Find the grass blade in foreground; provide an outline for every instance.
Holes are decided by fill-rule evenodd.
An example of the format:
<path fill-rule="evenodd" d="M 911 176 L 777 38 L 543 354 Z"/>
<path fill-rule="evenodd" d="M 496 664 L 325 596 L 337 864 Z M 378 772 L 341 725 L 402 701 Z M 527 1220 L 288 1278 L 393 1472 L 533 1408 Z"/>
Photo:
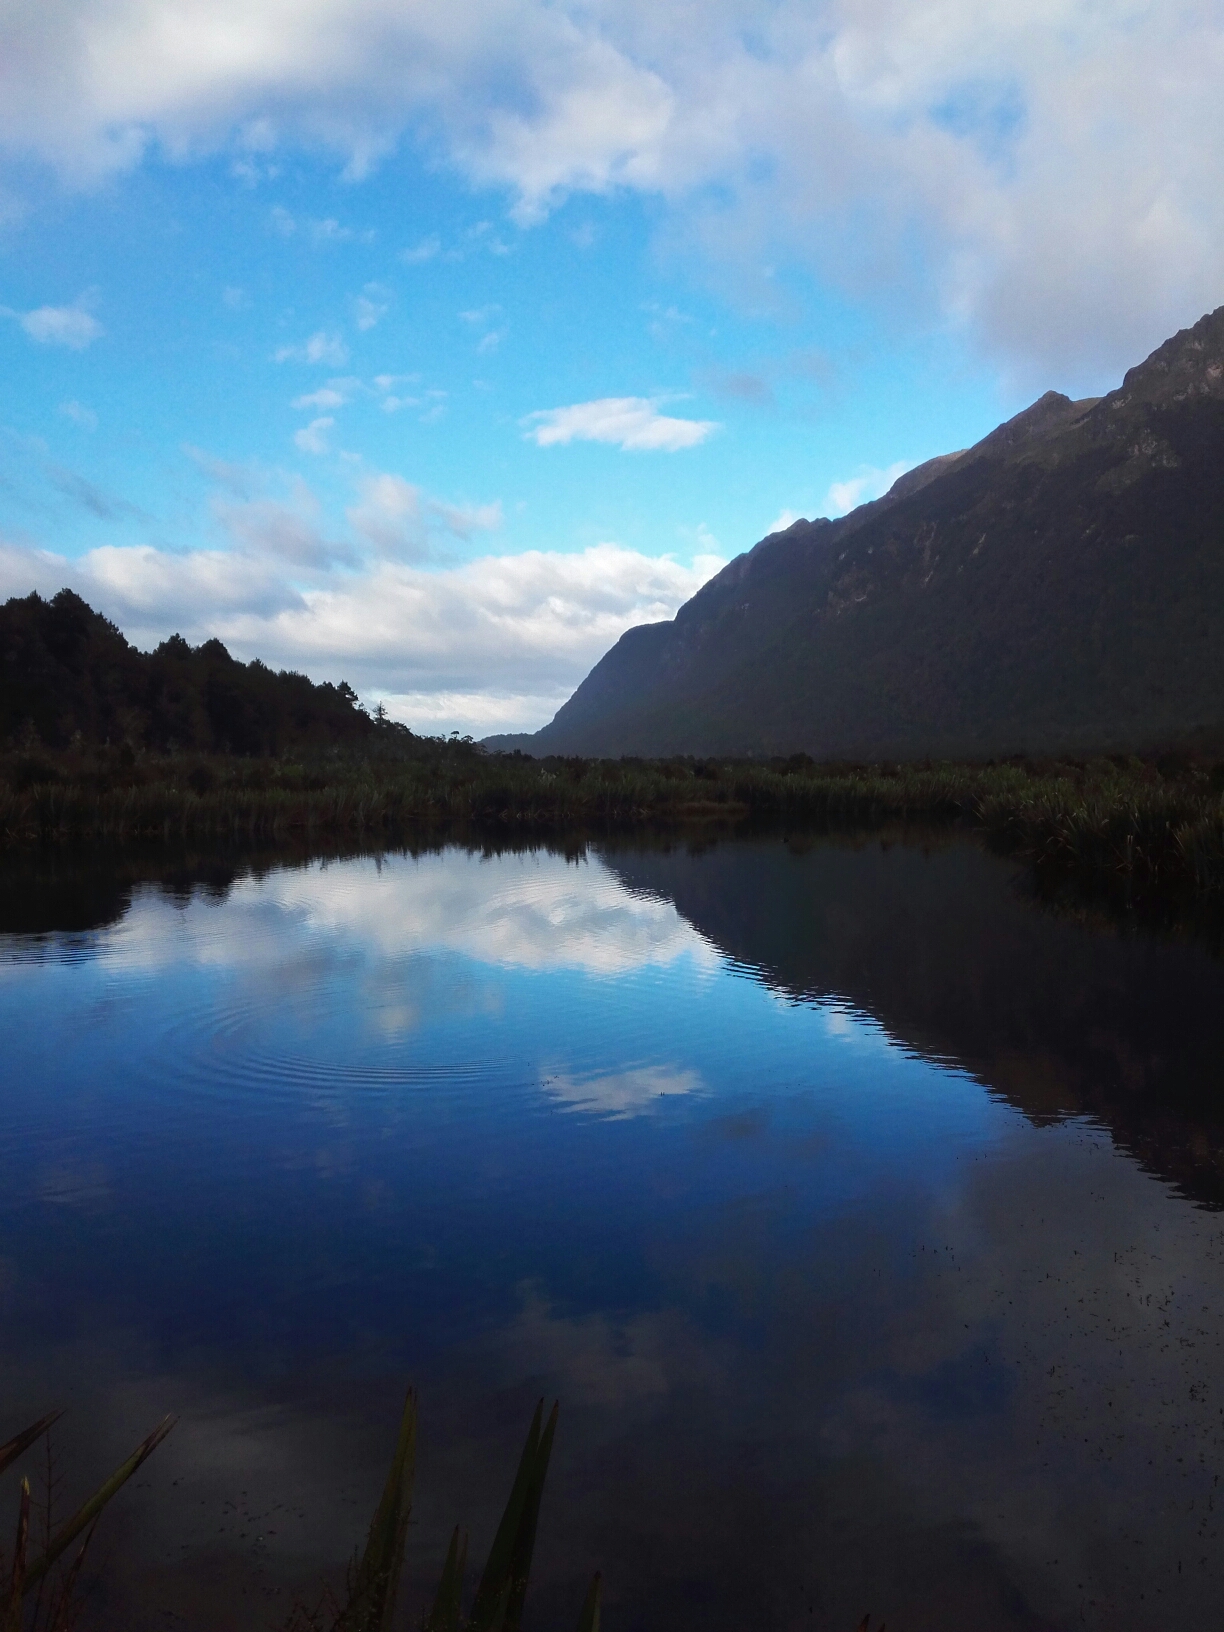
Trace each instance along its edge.
<path fill-rule="evenodd" d="M 169 1415 L 154 1429 L 104 1485 L 87 1501 L 50 1542 L 45 1553 L 29 1567 L 26 1577 L 26 1587 L 40 1580 L 72 1543 L 96 1518 L 111 1499 L 165 1438 L 174 1426 L 176 1419 Z"/>
<path fill-rule="evenodd" d="M 28 1480 L 22 1479 L 18 1524 L 14 1552 L 9 1597 L 5 1617 L 4 1632 L 21 1632 L 22 1613 L 30 1512 L 30 1489 Z"/>
<path fill-rule="evenodd" d="M 602 1580 L 601 1573 L 597 1571 L 593 1578 L 578 1621 L 577 1632 L 600 1632 L 600 1603 Z"/>
<path fill-rule="evenodd" d="M 365 1550 L 350 1577 L 349 1601 L 337 1625 L 345 1632 L 384 1632 L 391 1624 L 405 1550 L 412 1498 L 417 1434 L 416 1392 L 410 1388 L 405 1401 L 395 1453 L 380 1502 L 372 1522 Z"/>
<path fill-rule="evenodd" d="M 425 1623 L 425 1632 L 459 1632 L 460 1626 L 462 1583 L 465 1571 L 468 1540 L 465 1533 L 460 1541 L 460 1528 L 457 1524 L 453 1533 L 434 1605 Z"/>
<path fill-rule="evenodd" d="M 503 1632 L 521 1632 L 522 1617 L 535 1542 L 540 1504 L 559 1412 L 559 1402 L 556 1402 L 537 1448 L 520 1518 L 509 1572 L 510 1590 L 503 1625 Z"/>
<path fill-rule="evenodd" d="M 520 1521 L 531 1483 L 540 1440 L 543 1403 L 542 1398 L 536 1407 L 507 1505 L 495 1536 L 471 1612 L 470 1625 L 472 1632 L 485 1632 L 500 1625 L 500 1612 L 504 1613 L 505 1588 L 510 1581 Z"/>
<path fill-rule="evenodd" d="M 2 1473 L 15 1461 L 44 1433 L 56 1422 L 62 1413 L 58 1411 L 53 1411 L 0 1447 L 0 1473 Z"/>

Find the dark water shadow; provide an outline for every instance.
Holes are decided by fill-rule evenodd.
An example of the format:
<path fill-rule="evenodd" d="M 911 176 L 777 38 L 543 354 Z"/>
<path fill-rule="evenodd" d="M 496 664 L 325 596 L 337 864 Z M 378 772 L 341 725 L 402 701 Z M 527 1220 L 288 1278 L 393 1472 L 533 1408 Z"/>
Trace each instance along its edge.
<path fill-rule="evenodd" d="M 822 841 L 767 838 L 714 847 L 699 857 L 684 847 L 605 851 L 606 860 L 627 887 L 664 896 L 728 956 L 795 1001 L 838 999 L 877 1019 L 893 1038 L 915 1053 L 965 1069 L 1039 1125 L 1076 1116 L 1095 1117 L 1123 1149 L 1202 1206 L 1224 1207 L 1224 968 L 1209 942 L 1168 921 L 1156 932 L 1062 894 L 1051 911 L 1028 875 L 971 842 L 932 832 L 900 844 L 878 836 Z"/>

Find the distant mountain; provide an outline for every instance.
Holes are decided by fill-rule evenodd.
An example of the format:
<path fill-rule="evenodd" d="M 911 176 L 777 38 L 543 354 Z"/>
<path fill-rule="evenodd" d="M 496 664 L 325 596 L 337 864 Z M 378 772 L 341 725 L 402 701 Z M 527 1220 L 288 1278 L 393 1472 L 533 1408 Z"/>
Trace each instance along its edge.
<path fill-rule="evenodd" d="M 894 758 L 1149 746 L 1224 734 L 1224 306 L 1161 346 L 1108 396 L 1076 402 L 1052 391 L 970 449 L 938 458 L 902 477 L 884 497 L 838 520 L 799 521 L 735 559 L 667 622 L 633 628 L 604 656 L 549 725 L 531 737 L 489 738 L 489 747 L 520 747 L 532 753 L 753 755 L 807 751 L 819 757 Z"/>
<path fill-rule="evenodd" d="M 231 752 L 242 755 L 274 754 L 290 747 L 347 743 L 365 740 L 378 730 L 374 721 L 357 707 L 357 695 L 346 684 L 314 684 L 304 675 L 238 662 L 215 638 L 194 649 L 177 634 L 146 655 L 130 645 L 116 627 L 71 591 L 63 590 L 48 601 L 35 594 L 0 605 L 0 746 L 59 748 L 77 742 L 141 748 Z"/>

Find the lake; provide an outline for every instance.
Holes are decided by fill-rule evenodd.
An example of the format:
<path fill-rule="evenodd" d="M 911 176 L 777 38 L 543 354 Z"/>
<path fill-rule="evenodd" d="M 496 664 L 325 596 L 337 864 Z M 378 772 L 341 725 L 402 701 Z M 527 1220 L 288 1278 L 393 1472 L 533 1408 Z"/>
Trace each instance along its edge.
<path fill-rule="evenodd" d="M 482 1564 L 536 1399 L 562 1402 L 526 1615 L 529 1632 L 572 1628 L 592 1570 L 605 1572 L 604 1629 L 846 1629 L 886 1616 L 889 1630 L 1215 1626 L 1224 1612 L 1224 1349 L 1224 966 L 1198 943 L 1154 938 L 1035 903 L 1012 867 L 963 838 L 872 837 L 393 854 L 309 861 L 50 859 L 7 871 L 0 896 L 0 1439 L 56 1404 L 64 1502 L 83 1495 L 169 1410 L 179 1426 L 102 1520 L 86 1624 L 130 1629 L 273 1627 L 362 1541 L 389 1458 L 405 1384 L 420 1389 L 421 1441 L 402 1621 L 415 1626 L 457 1520 L 470 1527 L 473 1564 Z M 0 1491 L 0 1530 L 16 1515 L 13 1474 Z"/>

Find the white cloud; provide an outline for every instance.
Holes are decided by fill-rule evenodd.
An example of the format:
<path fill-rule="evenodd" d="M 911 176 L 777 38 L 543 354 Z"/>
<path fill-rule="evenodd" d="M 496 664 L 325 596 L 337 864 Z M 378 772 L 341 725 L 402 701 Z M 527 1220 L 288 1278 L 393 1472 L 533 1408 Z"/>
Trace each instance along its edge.
<path fill-rule="evenodd" d="M 441 252 L 441 242 L 437 235 L 431 235 L 413 246 L 402 251 L 399 258 L 405 265 L 415 265 L 422 264 L 436 257 Z"/>
<path fill-rule="evenodd" d="M 304 481 L 294 481 L 286 498 L 244 497 L 237 500 L 215 498 L 212 507 L 215 518 L 229 538 L 238 546 L 239 555 L 249 561 L 274 560 L 311 573 L 323 572 L 336 563 L 355 567 L 360 557 L 348 543 L 326 539 L 322 529 L 319 503 Z M 286 604 L 297 601 L 292 594 Z"/>
<path fill-rule="evenodd" d="M 303 590 L 303 607 L 243 625 L 244 641 L 271 652 L 294 651 L 316 669 L 339 662 L 346 673 L 374 678 L 386 690 L 555 694 L 573 687 L 631 624 L 668 618 L 723 563 L 701 559 L 689 567 L 605 543 L 576 554 L 531 551 L 511 556 L 489 557 L 437 571 L 386 559 L 358 577 Z"/>
<path fill-rule="evenodd" d="M 830 484 L 825 504 L 832 516 L 841 516 L 863 503 L 880 497 L 888 491 L 895 481 L 911 467 L 908 463 L 898 461 L 884 470 L 863 466 L 853 477 Z"/>
<path fill-rule="evenodd" d="M 380 284 L 372 283 L 365 286 L 363 294 L 357 297 L 354 303 L 355 319 L 358 329 L 364 332 L 374 328 L 390 308 L 390 291 Z"/>
<path fill-rule="evenodd" d="M 333 417 L 324 415 L 317 417 L 307 426 L 294 433 L 294 441 L 299 450 L 319 457 L 329 451 L 327 432 L 336 424 Z"/>
<path fill-rule="evenodd" d="M 604 543 L 573 554 L 534 551 L 479 559 L 432 571 L 402 558 L 431 527 L 493 525 L 494 506 L 469 510 L 441 505 L 407 484 L 364 491 L 361 517 L 351 517 L 357 537 L 385 527 L 386 550 L 364 564 L 350 545 L 324 537 L 314 496 L 299 482 L 287 499 L 218 500 L 214 507 L 218 523 L 235 548 L 173 552 L 148 546 L 94 550 L 75 560 L 12 544 L 0 546 L 0 595 L 52 592 L 68 584 L 115 621 L 137 644 L 152 645 L 177 629 L 195 642 L 216 634 L 239 655 L 304 670 L 321 679 L 343 675 L 364 689 L 399 698 L 451 697 L 496 699 L 456 715 L 434 714 L 440 726 L 480 730 L 541 725 L 627 627 L 666 619 L 724 564 L 718 557 L 700 556 L 689 565 Z"/>
<path fill-rule="evenodd" d="M 372 701 L 382 701 L 390 718 L 407 726 L 416 733 L 428 735 L 445 734 L 454 729 L 481 739 L 495 733 L 531 731 L 554 714 L 567 695 L 565 688 L 556 688 L 540 693 L 503 693 L 495 691 L 424 691 L 384 692 L 376 689 L 371 693 Z"/>
<path fill-rule="evenodd" d="M 202 474 L 219 487 L 242 499 L 248 499 L 261 482 L 260 470 L 253 464 L 242 464 L 219 459 L 200 448 L 188 443 L 183 443 L 182 450 Z"/>
<path fill-rule="evenodd" d="M 91 431 L 96 430 L 98 423 L 98 416 L 94 410 L 74 400 L 60 403 L 59 412 L 83 429 Z"/>
<path fill-rule="evenodd" d="M 106 609 L 132 639 L 154 628 L 159 640 L 180 627 L 201 632 L 205 618 L 210 625 L 238 615 L 270 616 L 299 602 L 298 594 L 271 562 L 225 550 L 199 550 L 180 554 L 142 545 L 121 547 L 107 546 L 89 552 L 77 561 L 63 563 L 60 582 L 76 587 L 93 605 Z"/>
<path fill-rule="evenodd" d="M 678 451 L 698 445 L 719 427 L 715 422 L 690 420 L 661 414 L 657 399 L 629 397 L 604 399 L 531 413 L 522 422 L 526 436 L 540 447 L 567 444 L 576 440 L 611 444 L 625 451 Z"/>
<path fill-rule="evenodd" d="M 500 501 L 478 506 L 456 506 L 425 496 L 419 487 L 394 474 L 382 473 L 363 477 L 359 483 L 360 502 L 348 510 L 347 517 L 353 529 L 385 555 L 408 560 L 421 559 L 428 553 L 431 532 L 440 528 L 458 539 L 468 540 L 476 532 L 497 530 L 503 521 Z"/>
<path fill-rule="evenodd" d="M 281 205 L 275 205 L 270 212 L 270 218 L 275 231 L 287 238 L 296 236 L 300 232 L 307 237 L 316 245 L 348 242 L 358 238 L 364 242 L 372 241 L 375 235 L 371 229 L 358 233 L 334 218 L 305 218 L 299 219 Z"/>
<path fill-rule="evenodd" d="M 398 475 L 386 473 L 362 478 L 360 502 L 348 510 L 348 520 L 354 530 L 385 555 L 407 559 L 419 559 L 428 552 L 428 534 L 421 489 Z"/>
<path fill-rule="evenodd" d="M 431 504 L 431 508 L 449 532 L 456 537 L 466 540 L 478 532 L 495 531 L 502 525 L 502 509 L 500 501 L 480 505 L 454 506 L 435 500 Z"/>
<path fill-rule="evenodd" d="M 325 410 L 343 406 L 348 400 L 347 394 L 332 384 L 310 393 L 304 394 L 292 400 L 291 406 L 297 410 L 302 410 L 314 408 Z"/>
<path fill-rule="evenodd" d="M 675 234 L 746 273 L 784 255 L 925 323 L 933 311 L 968 325 L 992 348 L 1062 376 L 1073 366 L 1114 369 L 1220 300 L 1223 290 L 1224 17 L 1214 0 L 1162 6 L 1153 0 L 1050 0 L 985 8 L 975 0 L 713 0 L 705 7 L 620 0 L 593 8 L 571 0 L 312 0 L 287 23 L 284 0 L 77 0 L 68 8 L 13 4 L 0 19 L 0 143 L 17 179 L 32 156 L 79 182 L 137 163 L 155 142 L 179 159 L 222 148 L 263 175 L 273 151 L 302 143 L 332 148 L 357 178 L 409 130 L 430 132 L 431 149 L 477 184 L 509 189 L 518 220 L 530 223 L 568 193 L 635 188 L 664 200 Z M 350 231 L 331 219 L 309 226 L 319 241 Z M 404 258 L 424 261 L 440 250 L 427 238 Z"/>
<path fill-rule="evenodd" d="M 102 325 L 81 302 L 65 307 L 44 306 L 22 313 L 6 307 L 0 308 L 0 314 L 15 318 L 30 338 L 41 344 L 61 345 L 73 350 L 84 350 L 105 332 Z"/>
<path fill-rule="evenodd" d="M 338 334 L 318 331 L 301 344 L 283 346 L 274 353 L 275 362 L 297 361 L 312 364 L 326 364 L 337 367 L 342 366 L 348 361 L 349 354 L 347 346 Z"/>

